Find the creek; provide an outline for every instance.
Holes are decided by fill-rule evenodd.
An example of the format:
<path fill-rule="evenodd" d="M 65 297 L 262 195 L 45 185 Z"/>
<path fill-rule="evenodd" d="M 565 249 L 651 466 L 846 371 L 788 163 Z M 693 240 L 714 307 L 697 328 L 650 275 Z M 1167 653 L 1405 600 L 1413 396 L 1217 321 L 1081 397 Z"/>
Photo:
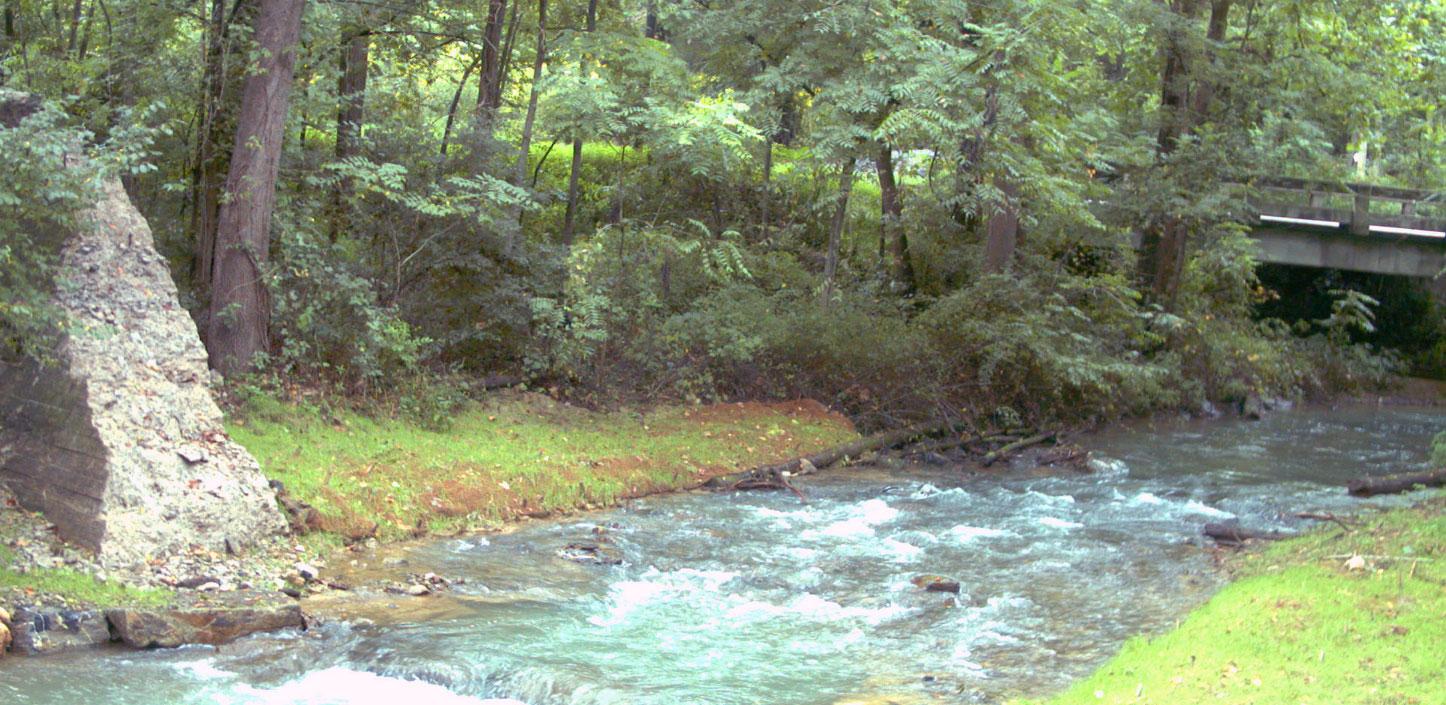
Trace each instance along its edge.
<path fill-rule="evenodd" d="M 42 705 L 103 702 L 109 705 L 232 704 L 476 703 L 483 698 L 516 698 L 532 705 L 830 704 L 844 702 L 1001 702 L 1013 696 L 1044 696 L 1091 672 L 1131 636 L 1162 632 L 1219 588 L 1223 579 L 1199 530 L 1204 523 L 1235 517 L 1248 527 L 1297 531 L 1311 524 L 1292 515 L 1410 504 L 1419 494 L 1354 500 L 1341 487 L 1351 477 L 1421 469 L 1432 434 L 1446 426 L 1441 409 L 1298 409 L 1254 422 L 1236 419 L 1132 424 L 1083 439 L 1097 457 L 1096 472 L 1081 474 L 1020 467 L 973 476 L 957 468 L 853 469 L 828 472 L 801 482 L 807 503 L 788 493 L 681 494 L 636 501 L 624 508 L 524 526 L 511 533 L 430 541 L 405 549 L 406 570 L 467 579 L 446 598 L 394 596 L 386 619 L 335 620 L 307 632 L 263 635 L 224 647 L 142 652 L 106 651 L 0 663 L 0 702 Z M 561 559 L 556 552 L 571 541 L 597 540 L 598 530 L 622 555 L 620 566 L 585 565 Z M 923 592 L 910 581 L 922 573 L 957 578 L 961 594 Z M 415 606 L 440 599 L 449 607 L 424 613 Z"/>

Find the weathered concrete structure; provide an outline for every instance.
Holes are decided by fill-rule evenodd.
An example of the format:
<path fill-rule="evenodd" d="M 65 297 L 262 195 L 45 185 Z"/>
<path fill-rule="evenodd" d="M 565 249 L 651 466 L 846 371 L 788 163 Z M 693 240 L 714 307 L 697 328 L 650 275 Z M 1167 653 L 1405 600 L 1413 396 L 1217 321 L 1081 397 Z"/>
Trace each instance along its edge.
<path fill-rule="evenodd" d="M 191 318 L 181 306 L 166 263 L 156 252 L 148 225 L 129 200 L 117 178 L 104 182 L 97 204 L 83 215 L 81 231 L 68 237 L 61 249 L 55 301 L 68 323 L 55 355 L 58 364 L 46 367 L 27 362 L 0 364 L 0 480 L 9 486 L 24 506 L 44 512 L 67 539 L 96 551 L 103 564 L 118 567 L 198 546 L 217 551 L 235 551 L 284 530 L 285 523 L 254 458 L 225 435 L 220 411 L 210 393 L 206 354 Z"/>
<path fill-rule="evenodd" d="M 1334 269 L 1429 279 L 1446 270 L 1446 194 L 1359 184 L 1334 184 L 1294 179 L 1273 179 L 1257 185 L 1261 194 L 1250 236 L 1259 244 L 1259 258 L 1262 262 L 1304 267 Z M 1435 289 L 1439 297 L 1443 291 L 1439 279 Z"/>

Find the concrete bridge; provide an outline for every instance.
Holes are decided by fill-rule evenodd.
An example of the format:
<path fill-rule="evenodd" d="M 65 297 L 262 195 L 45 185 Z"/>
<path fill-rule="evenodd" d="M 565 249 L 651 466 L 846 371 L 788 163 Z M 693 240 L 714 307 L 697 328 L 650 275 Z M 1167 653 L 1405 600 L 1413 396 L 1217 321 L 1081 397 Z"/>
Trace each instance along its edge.
<path fill-rule="evenodd" d="M 1259 244 L 1259 261 L 1304 267 L 1336 269 L 1431 279 L 1446 268 L 1446 193 L 1422 191 L 1358 184 L 1338 184 L 1297 179 L 1274 178 L 1255 183 L 1259 195 L 1253 202 L 1255 214 L 1251 235 Z M 1440 277 L 1433 288 L 1439 297 L 1446 293 L 1446 277 Z"/>

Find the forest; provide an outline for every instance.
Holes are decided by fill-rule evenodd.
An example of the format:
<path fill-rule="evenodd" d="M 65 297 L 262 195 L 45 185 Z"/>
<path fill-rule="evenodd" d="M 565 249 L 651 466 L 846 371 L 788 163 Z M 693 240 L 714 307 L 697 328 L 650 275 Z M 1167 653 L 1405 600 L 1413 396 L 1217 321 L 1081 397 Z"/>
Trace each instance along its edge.
<path fill-rule="evenodd" d="M 0 86 L 42 98 L 44 110 L 1 134 L 0 329 L 7 355 L 44 357 L 65 326 L 47 303 L 57 239 L 92 193 L 96 174 L 118 174 L 152 229 L 209 351 L 211 365 L 239 388 L 334 393 L 439 422 L 470 393 L 516 381 L 586 405 L 810 397 L 847 412 L 862 428 L 896 427 L 941 413 L 1081 423 L 1250 398 L 1350 392 L 1399 372 L 1446 374 L 1446 317 L 1426 280 L 1258 264 L 1249 231 L 1259 183 L 1281 177 L 1438 190 L 1446 183 L 1446 5 L 1435 1 L 1291 0 L 532 0 L 231 0 L 5 0 L 0 35 Z"/>
<path fill-rule="evenodd" d="M 1446 345 L 1446 0 L 0 0 L 0 702 L 579 705 L 749 705 L 1438 703 L 1446 672 L 1446 496 Z"/>

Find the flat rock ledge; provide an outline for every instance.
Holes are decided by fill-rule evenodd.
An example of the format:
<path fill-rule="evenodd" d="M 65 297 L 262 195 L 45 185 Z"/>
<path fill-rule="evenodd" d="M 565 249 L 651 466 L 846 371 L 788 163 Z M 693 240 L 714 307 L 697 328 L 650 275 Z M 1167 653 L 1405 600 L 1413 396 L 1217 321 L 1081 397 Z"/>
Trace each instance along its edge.
<path fill-rule="evenodd" d="M 133 648 L 170 648 L 192 644 L 221 645 L 250 634 L 292 628 L 305 628 L 306 621 L 298 602 L 279 595 L 240 592 L 195 600 L 189 604 L 160 607 L 128 607 L 99 610 L 53 610 L 39 611 L 23 607 L 16 610 L 12 618 L 12 652 L 17 655 L 35 656 L 103 646 L 117 641 Z"/>

